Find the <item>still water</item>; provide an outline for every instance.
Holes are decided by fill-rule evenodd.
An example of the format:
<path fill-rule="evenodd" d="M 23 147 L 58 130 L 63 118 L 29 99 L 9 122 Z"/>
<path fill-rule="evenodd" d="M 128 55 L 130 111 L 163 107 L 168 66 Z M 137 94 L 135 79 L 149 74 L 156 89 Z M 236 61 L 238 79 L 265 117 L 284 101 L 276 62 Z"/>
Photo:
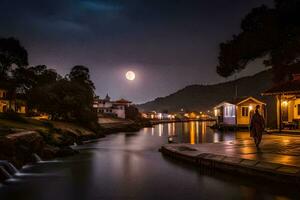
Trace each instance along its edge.
<path fill-rule="evenodd" d="M 191 166 L 162 156 L 158 151 L 159 147 L 167 141 L 167 137 L 171 135 L 175 136 L 176 140 L 188 143 L 197 143 L 216 142 L 250 137 L 247 132 L 235 132 L 219 133 L 208 128 L 206 123 L 196 122 L 178 123 L 158 125 L 153 128 L 145 128 L 135 133 L 120 133 L 106 137 L 95 142 L 75 147 L 82 152 L 75 156 L 59 160 L 43 162 L 30 166 L 25 166 L 17 176 L 0 187 L 0 200 L 70 200 L 127 199 L 209 199 L 217 200 L 228 199 L 273 199 L 277 200 L 300 199 L 299 188 L 287 187 L 283 185 L 246 178 L 222 173 L 203 171 Z"/>

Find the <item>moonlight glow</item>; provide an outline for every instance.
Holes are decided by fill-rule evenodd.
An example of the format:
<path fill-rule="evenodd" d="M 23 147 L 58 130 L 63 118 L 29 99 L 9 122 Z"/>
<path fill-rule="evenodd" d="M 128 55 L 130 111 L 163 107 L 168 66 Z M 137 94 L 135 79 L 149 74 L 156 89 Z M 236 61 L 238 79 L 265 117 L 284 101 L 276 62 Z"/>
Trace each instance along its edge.
<path fill-rule="evenodd" d="M 135 78 L 135 73 L 132 71 L 128 71 L 125 76 L 126 76 L 127 79 L 131 81 L 133 81 Z"/>

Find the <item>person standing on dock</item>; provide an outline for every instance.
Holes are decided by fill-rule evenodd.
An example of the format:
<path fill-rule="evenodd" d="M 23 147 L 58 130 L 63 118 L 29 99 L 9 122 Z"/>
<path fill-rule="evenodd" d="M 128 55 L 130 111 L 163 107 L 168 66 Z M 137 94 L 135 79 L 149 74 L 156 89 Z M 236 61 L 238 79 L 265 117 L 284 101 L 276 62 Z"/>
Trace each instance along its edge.
<path fill-rule="evenodd" d="M 261 141 L 263 132 L 265 128 L 265 121 L 263 117 L 259 112 L 260 107 L 261 106 L 257 105 L 255 110 L 255 114 L 253 115 L 251 119 L 250 130 L 250 136 L 254 138 L 254 141 L 257 148 L 259 148 L 259 145 Z"/>

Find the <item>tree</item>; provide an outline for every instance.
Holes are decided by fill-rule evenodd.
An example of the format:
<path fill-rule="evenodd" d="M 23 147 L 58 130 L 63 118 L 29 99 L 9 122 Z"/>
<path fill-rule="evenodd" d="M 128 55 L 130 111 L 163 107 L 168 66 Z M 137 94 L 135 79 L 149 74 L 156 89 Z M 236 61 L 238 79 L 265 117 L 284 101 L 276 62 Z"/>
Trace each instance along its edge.
<path fill-rule="evenodd" d="M 55 70 L 49 69 L 44 65 L 37 65 L 39 66 L 35 66 L 27 68 L 22 67 L 16 68 L 13 72 L 13 76 L 17 83 L 18 94 L 22 94 L 22 96 L 26 101 L 29 109 L 33 109 L 37 107 L 43 99 L 42 95 L 44 95 L 43 89 L 44 91 L 45 87 L 45 86 L 49 86 L 53 84 L 60 79 L 61 79 L 61 77 Z"/>
<path fill-rule="evenodd" d="M 242 31 L 237 35 L 234 35 L 232 39 L 224 43 L 220 44 L 219 64 L 217 67 L 217 73 L 225 78 L 238 72 L 246 67 L 248 63 L 259 58 L 265 58 L 263 63 L 267 66 L 271 66 L 274 73 L 274 81 L 282 81 L 292 72 L 299 69 L 300 63 L 300 11 L 300 0 L 291 0 L 287 1 L 283 0 L 275 0 L 275 8 L 269 8 L 264 5 L 253 9 L 241 22 L 241 27 Z"/>
<path fill-rule="evenodd" d="M 18 40 L 14 38 L 0 38 L 0 80 L 3 80 L 3 78 L 7 78 L 8 74 L 8 73 L 11 69 L 13 65 L 15 65 L 19 67 L 28 65 L 28 57 L 26 49 L 22 46 Z"/>
<path fill-rule="evenodd" d="M 92 81 L 89 78 L 88 68 L 82 68 L 79 70 L 72 70 L 65 78 L 61 78 L 55 71 L 47 69 L 47 66 L 38 66 L 34 67 L 31 67 L 27 69 L 19 75 L 23 74 L 28 77 L 24 85 L 29 106 L 36 109 L 40 112 L 49 114 L 53 120 L 58 120 L 78 122 L 89 127 L 96 127 L 93 125 L 97 124 L 97 116 L 93 109 L 94 93 Z"/>
<path fill-rule="evenodd" d="M 93 109 L 94 98 L 95 94 L 94 91 L 95 87 L 93 82 L 91 81 L 88 67 L 80 65 L 77 65 L 72 68 L 70 72 L 67 76 L 72 84 L 76 85 L 77 87 L 83 91 L 84 91 L 84 98 L 81 99 L 81 110 L 76 110 L 79 112 L 75 113 L 75 114 L 78 120 L 84 123 L 88 123 L 88 121 L 97 121 L 97 117 L 94 112 Z"/>
<path fill-rule="evenodd" d="M 77 82 L 84 85 L 84 86 L 89 88 L 93 90 L 95 89 L 95 87 L 93 83 L 90 79 L 89 70 L 87 67 L 81 65 L 77 65 L 72 68 L 70 74 L 69 73 L 68 78 L 72 81 Z"/>
<path fill-rule="evenodd" d="M 19 67 L 23 67 L 28 65 L 28 57 L 26 49 L 22 46 L 18 40 L 14 38 L 0 38 L 0 86 L 8 90 L 9 109 L 12 110 L 12 101 L 15 101 L 15 107 L 16 105 L 16 97 L 17 81 L 12 77 L 11 76 L 12 71 L 14 70 L 13 66 Z"/>
<path fill-rule="evenodd" d="M 131 105 L 125 108 L 125 113 L 126 119 L 134 120 L 138 120 L 141 119 L 141 115 L 138 109 L 139 108 L 137 108 L 134 106 Z"/>

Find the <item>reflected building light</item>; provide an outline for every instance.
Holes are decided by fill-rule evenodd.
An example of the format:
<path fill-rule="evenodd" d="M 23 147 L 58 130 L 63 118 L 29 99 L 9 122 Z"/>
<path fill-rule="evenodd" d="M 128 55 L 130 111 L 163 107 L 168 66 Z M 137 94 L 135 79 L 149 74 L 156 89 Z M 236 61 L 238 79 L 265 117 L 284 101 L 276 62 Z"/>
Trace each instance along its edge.
<path fill-rule="evenodd" d="M 174 123 L 172 123 L 172 135 L 175 136 L 175 128 L 176 124 Z"/>
<path fill-rule="evenodd" d="M 183 132 L 184 134 L 188 133 L 188 123 L 183 123 Z"/>
<path fill-rule="evenodd" d="M 158 127 L 159 131 L 159 135 L 161 138 L 163 131 L 163 125 L 161 124 L 160 123 Z"/>
<path fill-rule="evenodd" d="M 202 134 L 201 132 L 202 138 L 202 143 L 206 141 L 205 139 L 206 137 L 206 123 L 205 122 L 201 122 L 201 130 Z"/>
<path fill-rule="evenodd" d="M 190 124 L 190 144 L 195 144 L 195 124 L 196 123 L 192 122 Z"/>
<path fill-rule="evenodd" d="M 172 126 L 169 122 L 167 125 L 167 132 L 169 136 L 173 134 L 171 133 L 172 131 Z"/>
<path fill-rule="evenodd" d="M 205 122 L 201 122 L 201 128 L 202 134 L 205 134 L 206 132 L 206 123 Z"/>
<path fill-rule="evenodd" d="M 144 128 L 143 132 L 145 133 L 143 134 L 147 134 L 149 130 L 149 128 Z"/>
<path fill-rule="evenodd" d="M 219 142 L 219 137 L 218 133 L 215 132 L 213 136 L 213 142 L 215 143 Z"/>
<path fill-rule="evenodd" d="M 199 141 L 199 121 L 197 121 L 196 124 L 196 142 L 198 145 Z"/>
<path fill-rule="evenodd" d="M 154 132 L 155 128 L 153 128 L 155 127 L 151 128 L 151 135 L 154 136 Z"/>
<path fill-rule="evenodd" d="M 283 143 L 286 145 L 290 143 L 290 140 L 286 139 L 285 140 L 284 138 Z"/>

